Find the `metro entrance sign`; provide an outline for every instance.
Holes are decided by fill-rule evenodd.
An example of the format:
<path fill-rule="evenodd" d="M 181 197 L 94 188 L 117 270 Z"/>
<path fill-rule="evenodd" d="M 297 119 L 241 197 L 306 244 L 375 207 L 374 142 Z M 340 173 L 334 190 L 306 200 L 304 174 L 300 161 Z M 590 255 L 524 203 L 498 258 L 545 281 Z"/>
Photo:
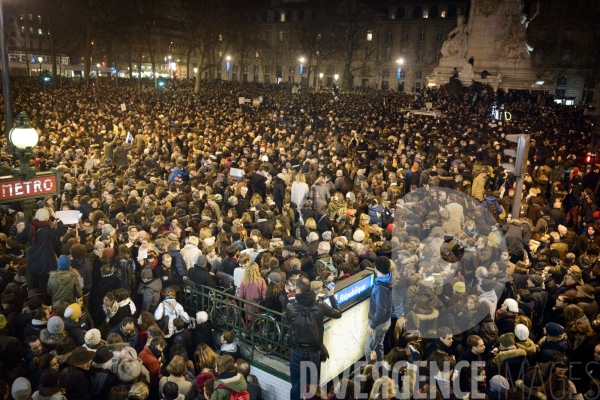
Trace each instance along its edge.
<path fill-rule="evenodd" d="M 0 178 L 0 203 L 18 200 L 23 200 L 29 198 L 37 198 L 58 193 L 60 189 L 59 187 L 60 183 L 58 171 L 54 172 L 40 173 L 29 179 L 21 179 L 12 177 Z"/>

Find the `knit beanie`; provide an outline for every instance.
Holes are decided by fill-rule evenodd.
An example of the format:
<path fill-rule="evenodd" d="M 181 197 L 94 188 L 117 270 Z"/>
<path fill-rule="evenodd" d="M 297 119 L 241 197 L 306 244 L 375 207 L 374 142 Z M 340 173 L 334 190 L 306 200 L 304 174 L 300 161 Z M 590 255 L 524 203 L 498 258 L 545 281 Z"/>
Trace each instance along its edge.
<path fill-rule="evenodd" d="M 507 308 L 507 309 L 509 312 L 518 313 L 519 309 L 518 308 L 518 304 L 516 300 L 510 298 L 506 298 L 508 299 L 505 299 L 504 304 L 506 304 Z"/>
<path fill-rule="evenodd" d="M 64 323 L 61 317 L 57 316 L 53 316 L 48 320 L 47 327 L 48 332 L 54 335 L 61 333 L 64 329 Z"/>
<path fill-rule="evenodd" d="M 380 256 L 376 258 L 375 262 L 375 266 L 376 270 L 383 274 L 387 275 L 390 271 L 390 263 L 391 263 L 390 259 L 384 256 Z"/>
<path fill-rule="evenodd" d="M 558 226 L 558 231 L 561 236 L 564 236 L 567 232 L 567 228 L 565 226 L 561 225 Z"/>
<path fill-rule="evenodd" d="M 63 271 L 67 270 L 70 268 L 71 262 L 68 256 L 62 255 L 57 259 L 58 270 Z"/>
<path fill-rule="evenodd" d="M 564 329 L 561 325 L 552 322 L 547 324 L 545 328 L 546 330 L 547 335 L 550 336 L 556 337 L 561 335 L 564 333 Z"/>
<path fill-rule="evenodd" d="M 27 400 L 31 399 L 32 390 L 31 385 L 28 379 L 22 377 L 18 377 L 13 383 L 11 390 L 12 398 L 15 400 Z"/>
<path fill-rule="evenodd" d="M 490 389 L 497 393 L 502 393 L 508 391 L 510 388 L 509 381 L 501 375 L 496 375 L 491 378 L 490 383 Z"/>
<path fill-rule="evenodd" d="M 515 328 L 515 336 L 516 336 L 518 340 L 522 342 L 527 340 L 529 337 L 529 330 L 525 325 L 521 324 L 517 324 Z"/>
<path fill-rule="evenodd" d="M 543 279 L 541 275 L 535 274 L 531 274 L 529 280 L 536 286 L 534 287 L 539 287 L 542 285 L 543 281 Z"/>
<path fill-rule="evenodd" d="M 510 332 L 504 334 L 499 337 L 499 342 L 502 347 L 509 347 L 514 345 L 515 343 L 515 337 L 514 333 Z"/>
<path fill-rule="evenodd" d="M 147 267 L 143 269 L 141 273 L 141 279 L 143 280 L 147 279 L 151 279 L 153 278 L 153 274 L 151 268 Z"/>
<path fill-rule="evenodd" d="M 356 242 L 361 242 L 363 241 L 365 237 L 365 233 L 361 230 L 358 230 L 354 232 L 353 236 L 353 240 Z"/>
<path fill-rule="evenodd" d="M 82 313 L 81 308 L 81 306 L 77 303 L 71 303 L 67 308 L 64 313 L 64 317 L 76 321 L 80 318 Z"/>
<path fill-rule="evenodd" d="M 99 330 L 94 328 L 95 329 L 91 329 L 86 332 L 84 337 L 85 343 L 88 347 L 92 347 L 98 345 L 100 342 L 101 338 L 101 334 Z"/>

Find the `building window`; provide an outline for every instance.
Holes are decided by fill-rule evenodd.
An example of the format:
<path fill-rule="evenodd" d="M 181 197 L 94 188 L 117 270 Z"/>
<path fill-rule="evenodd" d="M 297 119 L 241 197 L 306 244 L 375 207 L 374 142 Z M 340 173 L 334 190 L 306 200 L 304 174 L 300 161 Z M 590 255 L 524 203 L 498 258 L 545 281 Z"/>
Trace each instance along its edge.
<path fill-rule="evenodd" d="M 443 30 L 441 29 L 437 29 L 436 34 L 436 41 L 443 41 Z"/>
<path fill-rule="evenodd" d="M 281 31 L 278 31 L 278 40 L 281 42 L 283 42 L 284 34 L 283 30 L 279 30 Z"/>
<path fill-rule="evenodd" d="M 572 27 L 568 27 L 565 32 L 565 38 L 570 40 L 573 39 L 574 35 L 574 28 Z"/>
<path fill-rule="evenodd" d="M 33 33 L 33 27 L 30 27 L 29 30 L 30 35 L 34 34 Z"/>
<path fill-rule="evenodd" d="M 33 15 L 31 14 L 29 14 L 29 20 L 32 21 L 33 19 Z"/>
<path fill-rule="evenodd" d="M 270 43 L 272 39 L 271 31 L 267 31 L 266 34 L 266 39 L 267 43 Z"/>
<path fill-rule="evenodd" d="M 285 12 L 281 12 L 280 15 L 280 22 L 285 22 L 286 20 L 286 16 Z"/>
<path fill-rule="evenodd" d="M 409 38 L 409 30 L 408 28 L 404 28 L 402 34 L 402 42 L 407 42 Z"/>
<path fill-rule="evenodd" d="M 458 15 L 464 15 L 465 13 L 465 8 L 464 6 L 460 6 L 459 8 L 458 6 Z"/>
<path fill-rule="evenodd" d="M 442 11 L 440 15 L 442 19 L 443 18 L 446 18 L 446 11 L 444 11 L 446 10 Z"/>
<path fill-rule="evenodd" d="M 419 32 L 419 41 L 423 42 L 424 40 L 425 42 L 425 37 L 426 31 L 425 29 L 421 29 Z"/>
<path fill-rule="evenodd" d="M 369 60 L 370 58 L 370 48 L 366 48 L 365 51 L 365 61 Z"/>
<path fill-rule="evenodd" d="M 372 31 L 373 30 L 369 30 L 368 32 L 367 30 L 367 41 L 372 41 L 373 36 Z"/>
<path fill-rule="evenodd" d="M 398 67 L 397 72 L 397 79 L 401 80 L 406 78 L 406 74 L 405 70 L 401 67 Z"/>
<path fill-rule="evenodd" d="M 561 76 L 557 78 L 557 87 L 566 87 L 568 79 L 568 77 L 566 76 Z"/>
<path fill-rule="evenodd" d="M 425 9 L 424 8 L 423 13 L 422 17 L 424 18 L 428 18 L 429 16 L 429 11 L 428 9 Z"/>
<path fill-rule="evenodd" d="M 21 33 L 24 34 L 25 32 L 25 27 L 23 26 L 21 26 Z"/>
<path fill-rule="evenodd" d="M 390 61 L 391 55 L 391 50 L 390 48 L 386 48 L 385 51 L 385 61 Z"/>
<path fill-rule="evenodd" d="M 393 32 L 391 31 L 387 31 L 386 36 L 386 41 L 391 42 L 393 37 Z"/>
<path fill-rule="evenodd" d="M 417 53 L 417 61 L 422 61 L 423 59 L 423 53 L 422 49 L 419 49 Z"/>
<path fill-rule="evenodd" d="M 219 34 L 218 39 L 219 41 L 223 41 L 223 35 L 221 34 Z"/>
<path fill-rule="evenodd" d="M 21 21 L 24 20 L 25 14 L 23 13 L 20 14 L 20 19 Z"/>
<path fill-rule="evenodd" d="M 43 34 L 43 32 L 41 28 L 38 29 L 38 34 L 41 35 Z"/>

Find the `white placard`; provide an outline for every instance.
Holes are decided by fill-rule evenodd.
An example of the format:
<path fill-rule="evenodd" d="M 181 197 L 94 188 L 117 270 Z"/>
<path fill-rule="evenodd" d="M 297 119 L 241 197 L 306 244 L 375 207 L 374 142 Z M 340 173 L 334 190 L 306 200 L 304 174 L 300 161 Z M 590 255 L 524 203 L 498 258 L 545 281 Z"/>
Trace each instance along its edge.
<path fill-rule="evenodd" d="M 241 105 L 245 104 L 245 97 L 239 97 L 239 104 Z"/>
<path fill-rule="evenodd" d="M 64 223 L 62 224 L 74 224 L 78 223 L 80 216 L 82 215 L 80 211 L 76 210 L 70 210 L 66 211 L 56 211 L 55 213 L 59 219 Z"/>
<path fill-rule="evenodd" d="M 236 168 L 230 168 L 230 176 L 231 176 L 237 179 L 243 179 L 244 175 L 244 170 Z"/>
<path fill-rule="evenodd" d="M 122 111 L 126 111 L 127 109 L 125 102 L 124 104 L 123 102 L 120 106 Z"/>

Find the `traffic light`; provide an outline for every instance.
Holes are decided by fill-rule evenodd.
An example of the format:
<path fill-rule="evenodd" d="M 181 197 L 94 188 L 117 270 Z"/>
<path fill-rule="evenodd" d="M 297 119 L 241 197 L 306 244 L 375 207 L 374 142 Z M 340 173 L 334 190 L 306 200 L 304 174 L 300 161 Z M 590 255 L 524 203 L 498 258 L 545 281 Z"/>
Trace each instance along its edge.
<path fill-rule="evenodd" d="M 515 164 L 505 163 L 501 164 L 505 169 L 513 171 L 516 177 L 515 188 L 515 193 L 512 206 L 512 214 L 513 218 L 518 219 L 520 216 L 520 207 L 523 185 L 523 178 L 527 173 L 527 162 L 530 144 L 530 134 L 510 134 L 505 137 L 508 141 L 517 143 L 517 148 L 505 150 L 504 154 L 514 158 Z"/>
<path fill-rule="evenodd" d="M 504 154 L 514 158 L 515 160 L 514 165 L 506 163 L 502 164 L 503 167 L 514 172 L 515 176 L 524 176 L 527 172 L 527 162 L 530 145 L 530 134 L 510 134 L 505 137 L 508 141 L 517 143 L 517 149 L 510 149 L 504 150 Z"/>

